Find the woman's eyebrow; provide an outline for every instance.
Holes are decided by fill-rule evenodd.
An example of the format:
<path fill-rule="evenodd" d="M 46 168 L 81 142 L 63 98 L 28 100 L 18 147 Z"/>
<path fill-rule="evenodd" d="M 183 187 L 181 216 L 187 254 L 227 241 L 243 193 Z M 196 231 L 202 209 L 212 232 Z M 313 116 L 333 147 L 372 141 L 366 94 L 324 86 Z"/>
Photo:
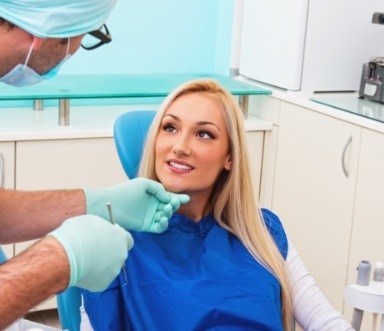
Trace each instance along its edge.
<path fill-rule="evenodd" d="M 219 131 L 222 131 L 218 125 L 210 121 L 199 121 L 198 120 L 197 125 L 203 126 L 201 125 L 212 125 L 216 127 Z M 168 116 L 172 118 L 177 121 L 181 121 L 180 117 L 174 114 L 170 113 L 166 114 L 162 117 L 164 118 Z"/>
<path fill-rule="evenodd" d="M 166 113 L 163 117 L 163 119 L 168 116 L 169 116 L 178 121 L 180 121 L 180 118 L 176 115 L 169 113 L 167 115 Z"/>
<path fill-rule="evenodd" d="M 196 124 L 201 125 L 212 125 L 216 127 L 219 131 L 221 131 L 220 127 L 214 123 L 209 121 L 200 121 Z"/>

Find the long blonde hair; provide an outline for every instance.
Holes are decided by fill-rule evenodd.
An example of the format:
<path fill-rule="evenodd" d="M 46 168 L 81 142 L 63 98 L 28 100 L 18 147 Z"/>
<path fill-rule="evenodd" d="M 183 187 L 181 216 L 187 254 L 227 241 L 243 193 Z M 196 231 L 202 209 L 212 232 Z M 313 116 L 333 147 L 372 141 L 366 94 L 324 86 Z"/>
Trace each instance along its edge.
<path fill-rule="evenodd" d="M 246 145 L 246 141 L 243 115 L 236 101 L 231 94 L 213 80 L 196 80 L 184 84 L 172 92 L 165 100 L 157 113 L 149 131 L 143 154 L 139 172 L 139 176 L 158 180 L 155 171 L 155 143 L 164 113 L 177 98 L 188 93 L 201 93 L 211 98 L 220 104 L 224 110 L 224 117 L 229 135 L 232 166 L 231 171 L 222 173 L 217 180 L 210 199 L 211 203 L 210 209 L 218 223 L 224 228 L 237 236 L 253 256 L 277 278 L 281 286 L 281 292 L 283 323 L 285 329 L 289 330 L 292 325 L 292 314 L 290 288 L 284 261 L 274 241 L 265 225 L 255 200 L 253 190 Z"/>

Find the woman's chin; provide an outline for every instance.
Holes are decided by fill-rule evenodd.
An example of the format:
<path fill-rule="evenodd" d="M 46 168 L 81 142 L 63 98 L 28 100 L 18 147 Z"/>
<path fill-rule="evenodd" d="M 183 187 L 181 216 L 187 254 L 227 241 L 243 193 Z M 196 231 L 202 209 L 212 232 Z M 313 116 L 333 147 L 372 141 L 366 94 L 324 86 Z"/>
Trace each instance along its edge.
<path fill-rule="evenodd" d="M 175 193 L 185 193 L 187 188 L 186 186 L 171 180 L 167 181 L 161 181 L 162 184 L 166 190 Z"/>
<path fill-rule="evenodd" d="M 176 186 L 172 185 L 168 185 L 170 186 L 164 186 L 166 190 L 173 193 L 182 194 L 186 194 L 186 192 L 185 188 L 183 188 Z"/>

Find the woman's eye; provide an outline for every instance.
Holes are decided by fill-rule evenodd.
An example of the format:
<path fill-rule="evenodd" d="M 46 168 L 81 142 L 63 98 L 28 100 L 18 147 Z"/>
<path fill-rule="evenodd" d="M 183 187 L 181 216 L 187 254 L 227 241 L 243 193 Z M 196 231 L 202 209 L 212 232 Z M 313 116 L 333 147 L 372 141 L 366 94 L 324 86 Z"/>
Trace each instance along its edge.
<path fill-rule="evenodd" d="M 205 139 L 214 139 L 214 135 L 209 132 L 205 131 L 199 131 L 197 134 L 198 137 Z"/>
<path fill-rule="evenodd" d="M 172 132 L 176 131 L 176 128 L 171 124 L 167 124 L 163 125 L 163 130 L 167 132 Z"/>

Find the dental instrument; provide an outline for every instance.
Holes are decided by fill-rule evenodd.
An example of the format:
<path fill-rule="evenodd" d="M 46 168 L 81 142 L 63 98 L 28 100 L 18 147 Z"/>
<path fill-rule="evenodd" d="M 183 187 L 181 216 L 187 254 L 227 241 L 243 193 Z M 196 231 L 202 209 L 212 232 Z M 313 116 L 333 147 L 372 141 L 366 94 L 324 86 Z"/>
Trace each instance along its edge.
<path fill-rule="evenodd" d="M 107 207 L 110 221 L 114 226 L 116 223 L 114 220 L 112 210 L 111 203 L 109 202 L 106 203 Z M 125 263 L 124 263 L 122 268 L 124 276 L 125 283 L 122 285 L 126 285 L 128 282 L 126 271 L 126 267 Z"/>

